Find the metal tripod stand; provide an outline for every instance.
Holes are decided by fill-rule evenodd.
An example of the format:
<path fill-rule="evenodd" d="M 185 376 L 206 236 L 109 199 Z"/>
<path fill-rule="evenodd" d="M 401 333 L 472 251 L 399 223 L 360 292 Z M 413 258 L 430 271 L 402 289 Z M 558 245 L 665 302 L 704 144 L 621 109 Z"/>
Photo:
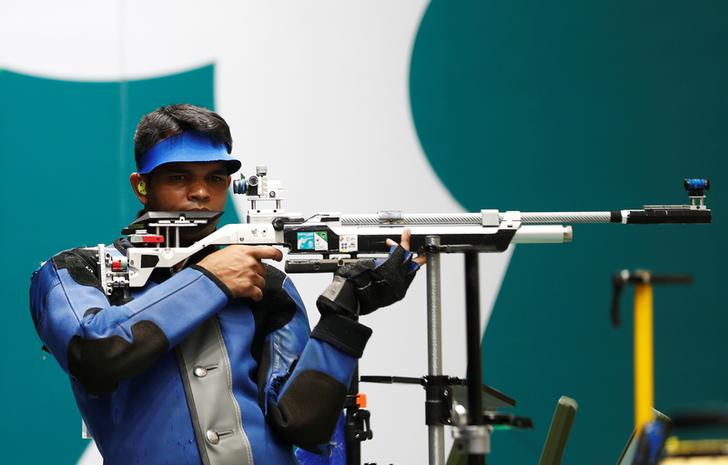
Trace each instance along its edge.
<path fill-rule="evenodd" d="M 440 238 L 436 236 L 426 236 L 426 248 L 428 255 L 427 275 L 428 355 L 428 377 L 442 377 L 442 334 L 441 311 L 441 280 L 440 253 L 462 252 L 465 256 L 466 311 L 467 371 L 467 388 L 468 410 L 467 421 L 457 425 L 459 435 L 469 456 L 469 465 L 485 465 L 485 455 L 489 452 L 490 434 L 482 415 L 482 363 L 480 327 L 480 313 L 479 252 L 466 246 L 449 247 L 440 245 Z M 426 415 L 428 422 L 429 465 L 445 465 L 444 437 L 444 425 L 430 423 L 431 415 Z M 425 409 L 432 408 L 434 400 L 428 391 L 428 402 Z"/>

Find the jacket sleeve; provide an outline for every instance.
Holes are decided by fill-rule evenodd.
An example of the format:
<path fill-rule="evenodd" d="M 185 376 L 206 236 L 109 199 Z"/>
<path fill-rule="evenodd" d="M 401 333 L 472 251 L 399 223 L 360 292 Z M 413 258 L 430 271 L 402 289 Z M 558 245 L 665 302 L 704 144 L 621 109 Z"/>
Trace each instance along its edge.
<path fill-rule="evenodd" d="M 90 256 L 94 251 L 74 249 L 55 256 L 33 274 L 30 292 L 31 312 L 36 329 L 45 346 L 69 375 L 81 383 L 89 394 L 99 395 L 113 391 L 120 380 L 134 377 L 146 370 L 158 357 L 177 344 L 198 325 L 224 307 L 229 299 L 226 288 L 200 268 L 187 268 L 159 285 L 152 285 L 140 296 L 122 305 L 111 305 L 102 290 Z"/>
<path fill-rule="evenodd" d="M 341 315 L 324 315 L 309 336 L 308 318 L 300 296 L 289 278 L 279 271 L 270 267 L 266 280 L 265 299 L 255 307 L 267 306 L 266 310 L 269 331 L 265 336 L 258 373 L 259 401 L 270 426 L 286 441 L 306 450 L 318 453 L 325 453 L 344 405 L 351 378 L 371 332 L 369 328 Z"/>

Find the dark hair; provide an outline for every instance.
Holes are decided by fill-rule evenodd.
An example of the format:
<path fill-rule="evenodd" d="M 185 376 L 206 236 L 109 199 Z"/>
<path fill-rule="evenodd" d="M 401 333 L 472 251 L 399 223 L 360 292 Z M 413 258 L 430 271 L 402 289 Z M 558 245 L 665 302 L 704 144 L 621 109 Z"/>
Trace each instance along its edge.
<path fill-rule="evenodd" d="M 137 167 L 142 156 L 155 145 L 166 138 L 188 131 L 197 131 L 207 134 L 217 143 L 224 143 L 229 154 L 232 150 L 232 139 L 229 127 L 222 117 L 206 108 L 188 104 L 176 104 L 161 107 L 143 116 L 136 128 L 134 139 L 135 146 L 134 150 Z"/>

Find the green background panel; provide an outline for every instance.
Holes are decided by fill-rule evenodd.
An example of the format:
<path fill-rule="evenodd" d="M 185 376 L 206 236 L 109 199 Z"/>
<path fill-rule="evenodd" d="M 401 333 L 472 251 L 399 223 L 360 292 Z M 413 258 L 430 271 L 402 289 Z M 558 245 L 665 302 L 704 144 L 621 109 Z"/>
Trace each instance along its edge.
<path fill-rule="evenodd" d="M 133 133 L 137 122 L 144 113 L 166 104 L 188 102 L 212 108 L 214 67 L 210 65 L 187 72 L 158 78 L 125 82 L 72 82 L 39 78 L 0 70 L 0 147 L 5 173 L 2 188 L 3 205 L 2 242 L 5 246 L 0 273 L 5 304 L 0 319 L 3 335 L 0 339 L 0 366 L 4 366 L 0 388 L 0 407 L 3 411 L 0 432 L 4 463 L 75 464 L 88 442 L 80 438 L 81 423 L 67 379 L 51 356 L 42 352 L 28 309 L 29 277 L 39 263 L 65 248 L 108 242 L 119 236 L 120 229 L 131 221 L 140 207 L 130 188 L 128 176 L 133 170 Z M 229 205 L 226 221 L 238 221 L 233 208 Z"/>
<path fill-rule="evenodd" d="M 685 203 L 688 198 L 681 185 L 683 177 L 709 176 L 715 187 L 707 199 L 714 212 L 713 226 L 660 226 L 576 225 L 574 243 L 567 245 L 525 245 L 516 247 L 484 338 L 484 380 L 518 399 L 517 413 L 533 417 L 534 431 L 499 431 L 493 434 L 491 464 L 536 464 L 556 402 L 562 393 L 578 400 L 580 407 L 566 452 L 564 464 L 614 464 L 632 428 L 632 290 L 622 300 L 623 328 L 613 329 L 609 321 L 610 274 L 623 268 L 647 268 L 661 273 L 690 272 L 696 277 L 692 287 L 655 288 L 655 359 L 656 406 L 669 413 L 684 406 L 728 399 L 728 375 L 722 367 L 728 350 L 728 318 L 722 296 L 728 227 L 725 218 L 728 137 L 728 3 L 721 1 L 608 1 L 502 1 L 432 2 L 423 19 L 413 52 L 410 81 L 411 102 L 417 132 L 431 165 L 456 199 L 469 211 L 492 208 L 532 211 L 639 209 L 643 204 Z"/>

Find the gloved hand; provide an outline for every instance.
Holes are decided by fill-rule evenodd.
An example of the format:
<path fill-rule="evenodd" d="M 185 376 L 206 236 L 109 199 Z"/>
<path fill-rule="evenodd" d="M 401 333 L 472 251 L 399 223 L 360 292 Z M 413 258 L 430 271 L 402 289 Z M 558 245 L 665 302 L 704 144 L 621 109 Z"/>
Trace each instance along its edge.
<path fill-rule="evenodd" d="M 370 313 L 379 308 L 387 306 L 403 298 L 418 269 L 427 260 L 423 255 L 413 260 L 413 254 L 409 250 L 409 230 L 402 233 L 401 246 L 389 240 L 390 247 L 389 257 L 385 260 L 363 260 L 351 265 L 345 265 L 335 272 L 333 281 L 317 300 L 317 306 L 322 314 L 331 313 L 341 314 L 353 317 Z"/>

